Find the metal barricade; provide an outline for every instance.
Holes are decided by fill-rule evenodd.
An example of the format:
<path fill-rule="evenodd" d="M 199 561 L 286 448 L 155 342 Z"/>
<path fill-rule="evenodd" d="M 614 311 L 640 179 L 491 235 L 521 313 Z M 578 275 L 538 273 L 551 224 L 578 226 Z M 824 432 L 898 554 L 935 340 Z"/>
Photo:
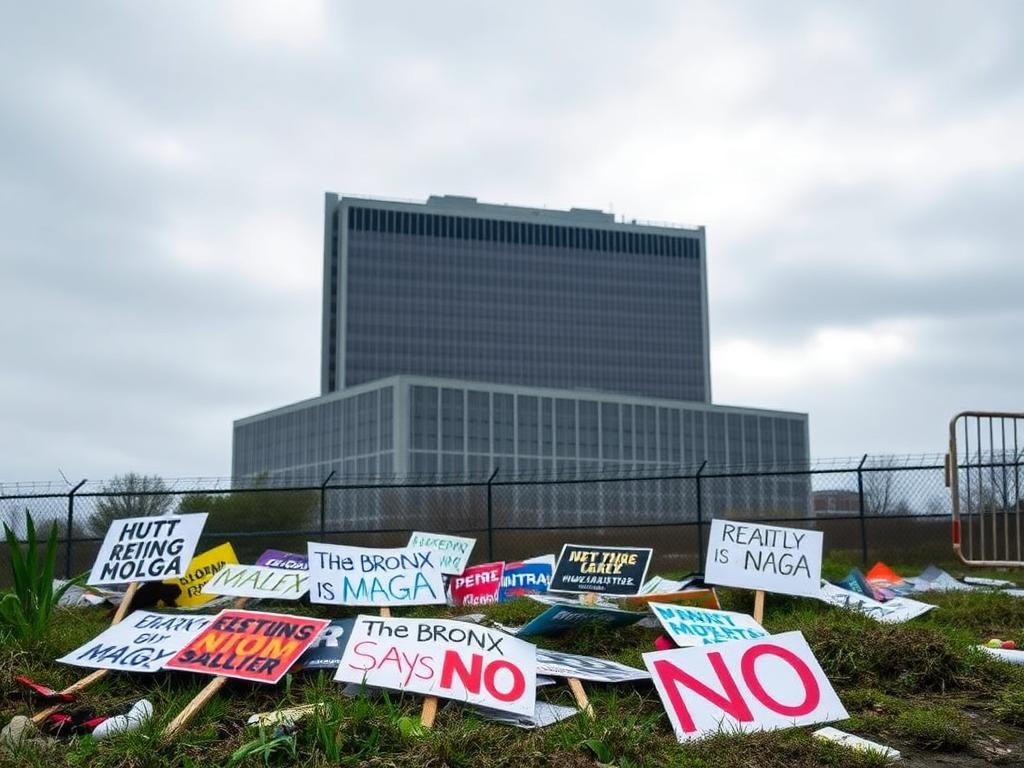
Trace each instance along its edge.
<path fill-rule="evenodd" d="M 946 456 L 946 484 L 952 492 L 952 537 L 954 554 L 967 565 L 990 566 L 1024 566 L 1022 543 L 1021 517 L 1024 512 L 1024 461 L 1024 413 L 968 411 L 956 415 L 949 424 L 949 452 Z"/>

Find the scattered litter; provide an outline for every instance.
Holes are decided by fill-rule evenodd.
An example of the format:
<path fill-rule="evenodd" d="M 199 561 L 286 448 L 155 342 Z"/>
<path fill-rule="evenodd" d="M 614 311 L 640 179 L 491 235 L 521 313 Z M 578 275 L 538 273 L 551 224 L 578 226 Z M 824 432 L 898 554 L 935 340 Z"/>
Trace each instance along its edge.
<path fill-rule="evenodd" d="M 53 741 L 48 737 L 43 735 L 29 717 L 19 715 L 12 718 L 10 722 L 0 730 L 0 750 L 6 750 L 12 752 L 16 752 L 24 747 L 27 743 L 34 742 Z"/>
<path fill-rule="evenodd" d="M 141 699 L 133 704 L 127 713 L 112 716 L 105 719 L 94 727 L 91 735 L 98 740 L 108 738 L 112 736 L 137 730 L 153 716 L 153 705 L 146 699 Z"/>
<path fill-rule="evenodd" d="M 1008 663 L 1017 664 L 1024 664 L 1024 650 L 1009 649 L 1001 647 L 995 648 L 984 645 L 978 645 L 977 648 L 986 653 Z"/>
<path fill-rule="evenodd" d="M 250 726 L 268 727 L 296 723 L 308 715 L 313 714 L 324 707 L 324 702 L 314 703 L 291 708 L 254 714 L 247 719 L 246 724 Z"/>
<path fill-rule="evenodd" d="M 540 701 L 536 701 L 533 715 L 518 714 L 481 707 L 472 707 L 473 712 L 484 719 L 507 724 L 520 728 L 529 730 L 547 726 L 569 718 L 579 713 L 578 708 L 556 705 Z"/>
<path fill-rule="evenodd" d="M 1017 586 L 1014 582 L 1001 579 L 995 579 L 980 577 L 966 576 L 963 581 L 968 584 L 998 589 L 1013 588 Z"/>
<path fill-rule="evenodd" d="M 39 699 L 46 702 L 51 702 L 70 703 L 75 701 L 76 697 L 72 694 L 61 693 L 41 684 L 35 682 L 26 676 L 19 676 L 15 678 L 15 682 L 25 687 L 34 692 Z"/>
<path fill-rule="evenodd" d="M 837 729 L 833 727 L 825 727 L 813 732 L 815 738 L 831 741 L 853 749 L 879 753 L 890 760 L 894 761 L 900 759 L 901 755 L 899 751 L 892 748 Z"/>

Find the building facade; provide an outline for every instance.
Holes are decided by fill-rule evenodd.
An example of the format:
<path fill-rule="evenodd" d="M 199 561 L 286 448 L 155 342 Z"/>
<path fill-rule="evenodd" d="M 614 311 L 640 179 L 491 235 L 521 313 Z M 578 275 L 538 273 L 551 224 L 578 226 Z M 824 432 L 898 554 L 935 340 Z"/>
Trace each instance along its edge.
<path fill-rule="evenodd" d="M 232 472 L 236 479 L 261 475 L 294 482 L 319 485 L 332 471 L 336 481 L 375 482 L 382 478 L 481 481 L 498 472 L 500 478 L 569 478 L 680 475 L 707 462 L 708 468 L 799 469 L 809 464 L 808 415 L 711 404 L 704 229 L 617 222 L 611 215 L 589 210 L 553 211 L 480 204 L 470 198 L 432 197 L 423 204 L 326 195 L 321 396 L 235 421 Z M 709 480 L 705 493 L 710 515 L 754 507 L 802 516 L 810 506 L 810 484 L 798 475 L 761 481 Z M 617 510 L 581 491 L 516 505 L 536 524 L 549 524 L 552 515 L 574 514 L 593 523 L 637 512 L 638 496 Z"/>

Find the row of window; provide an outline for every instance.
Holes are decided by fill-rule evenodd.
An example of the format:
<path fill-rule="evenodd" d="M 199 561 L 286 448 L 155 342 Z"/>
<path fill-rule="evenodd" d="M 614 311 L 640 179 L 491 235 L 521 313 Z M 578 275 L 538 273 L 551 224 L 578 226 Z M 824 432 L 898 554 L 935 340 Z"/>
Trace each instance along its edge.
<path fill-rule="evenodd" d="M 357 207 L 348 208 L 348 230 L 468 240 L 486 241 L 558 248 L 569 248 L 605 252 L 658 255 L 678 258 L 699 259 L 699 240 L 692 237 L 666 236 L 649 233 L 561 226 L 512 221 L 484 219 Z"/>

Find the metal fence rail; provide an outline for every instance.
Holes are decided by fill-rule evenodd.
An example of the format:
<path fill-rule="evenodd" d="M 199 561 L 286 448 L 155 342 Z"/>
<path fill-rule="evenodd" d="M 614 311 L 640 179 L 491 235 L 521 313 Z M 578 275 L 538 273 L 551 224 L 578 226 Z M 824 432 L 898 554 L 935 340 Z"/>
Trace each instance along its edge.
<path fill-rule="evenodd" d="M 279 481 L 165 480 L 153 478 L 126 491 L 123 483 L 80 483 L 59 488 L 51 484 L 0 484 L 0 518 L 22 535 L 26 510 L 44 530 L 56 523 L 63 549 L 63 573 L 76 574 L 90 568 L 110 518 L 184 511 L 209 512 L 201 547 L 232 541 L 242 562 L 251 562 L 266 548 L 304 550 L 308 539 L 374 546 L 403 546 L 412 530 L 460 533 L 478 538 L 473 561 L 512 560 L 557 551 L 565 541 L 654 547 L 656 568 L 684 570 L 702 566 L 710 520 L 721 517 L 814 528 L 825 532 L 826 553 L 854 562 L 885 559 L 895 562 L 945 559 L 949 556 L 951 497 L 945 486 L 943 457 L 867 456 L 768 469 L 708 465 L 653 473 L 648 470 L 568 476 L 511 476 L 499 471 L 483 477 L 450 481 L 424 477 L 337 483 L 330 475 L 315 483 L 289 487 Z M 1015 465 L 995 465 L 1012 478 Z M 974 472 L 976 462 L 967 462 L 958 473 Z M 0 579 L 8 579 L 9 569 L 0 561 Z"/>

